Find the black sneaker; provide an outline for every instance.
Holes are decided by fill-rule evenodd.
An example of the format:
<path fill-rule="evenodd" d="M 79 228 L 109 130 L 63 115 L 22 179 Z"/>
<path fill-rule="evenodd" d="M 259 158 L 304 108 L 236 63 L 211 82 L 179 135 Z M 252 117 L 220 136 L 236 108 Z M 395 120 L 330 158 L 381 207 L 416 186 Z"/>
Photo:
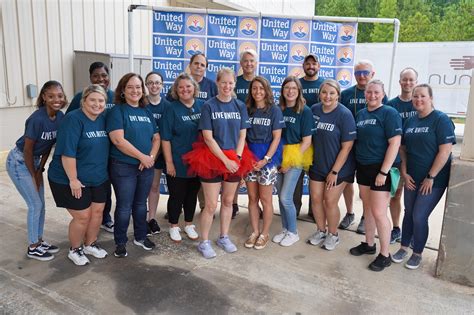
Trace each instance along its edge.
<path fill-rule="evenodd" d="M 368 243 L 364 242 L 361 242 L 361 244 L 357 246 L 350 249 L 350 253 L 355 256 L 360 256 L 364 254 L 375 254 L 376 252 L 376 244 L 372 245 L 374 246 L 369 246 Z"/>
<path fill-rule="evenodd" d="M 379 253 L 379 254 L 373 262 L 368 266 L 370 270 L 378 272 L 384 270 L 384 268 L 389 267 L 391 264 L 391 260 L 390 253 L 388 257 L 386 257 Z"/>
<path fill-rule="evenodd" d="M 346 213 L 346 214 L 342 220 L 341 221 L 338 227 L 340 229 L 346 230 L 347 229 L 354 223 L 355 216 L 354 213 Z"/>
<path fill-rule="evenodd" d="M 239 208 L 238 204 L 232 204 L 232 219 L 233 219 L 237 216 L 239 212 Z"/>
<path fill-rule="evenodd" d="M 147 238 L 143 239 L 145 240 L 139 240 L 141 241 L 135 240 L 134 239 L 134 244 L 141 247 L 146 250 L 149 251 L 153 249 L 157 245 Z"/>
<path fill-rule="evenodd" d="M 117 244 L 116 249 L 114 252 L 114 256 L 119 258 L 123 258 L 128 256 L 127 250 L 125 245 L 118 245 Z"/>
<path fill-rule="evenodd" d="M 32 248 L 28 247 L 27 253 L 27 257 L 41 261 L 48 261 L 53 259 L 54 257 L 53 255 L 41 247 L 41 245 L 38 246 L 34 248 Z"/>
<path fill-rule="evenodd" d="M 58 247 L 54 245 L 50 244 L 47 242 L 43 240 L 44 241 L 41 241 L 40 247 L 44 249 L 46 251 L 52 254 L 60 252 L 59 251 L 59 247 Z"/>
<path fill-rule="evenodd" d="M 148 229 L 151 234 L 158 234 L 162 231 L 161 230 L 156 220 L 155 219 L 151 219 L 148 223 Z M 148 237 L 148 234 L 147 235 Z"/>

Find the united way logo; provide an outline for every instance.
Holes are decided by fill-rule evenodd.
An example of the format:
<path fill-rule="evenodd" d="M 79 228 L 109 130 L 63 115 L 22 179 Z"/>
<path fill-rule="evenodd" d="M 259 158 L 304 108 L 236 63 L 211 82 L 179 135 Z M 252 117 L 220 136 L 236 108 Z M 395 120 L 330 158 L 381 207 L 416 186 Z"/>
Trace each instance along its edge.
<path fill-rule="evenodd" d="M 299 21 L 295 23 L 294 23 L 292 28 L 291 31 L 294 36 L 300 39 L 302 39 L 306 37 L 308 35 L 309 31 L 309 24 L 303 21 Z"/>
<path fill-rule="evenodd" d="M 293 46 L 292 47 L 290 53 L 291 58 L 296 62 L 302 62 L 307 54 L 308 54 L 308 50 L 307 49 L 304 45 L 298 44 Z"/>
<path fill-rule="evenodd" d="M 255 19 L 249 18 L 245 18 L 240 22 L 239 29 L 242 34 L 246 36 L 253 36 L 256 34 L 257 30 L 257 21 L 256 23 Z"/>
<path fill-rule="evenodd" d="M 339 35 L 340 39 L 347 42 L 353 40 L 355 35 L 355 29 L 353 26 L 349 25 L 344 25 L 340 28 Z"/>
<path fill-rule="evenodd" d="M 255 51 L 257 51 L 256 45 L 254 43 L 250 42 L 242 42 L 239 46 L 239 54 L 243 52 L 251 49 Z"/>
<path fill-rule="evenodd" d="M 204 29 L 205 21 L 203 17 L 199 15 L 192 15 L 188 17 L 186 23 L 186 27 L 191 31 L 197 33 L 201 32 Z"/>
<path fill-rule="evenodd" d="M 348 64 L 353 60 L 353 52 L 351 48 L 349 47 L 345 47 L 340 49 L 339 50 L 337 53 L 337 58 L 341 63 Z"/>
<path fill-rule="evenodd" d="M 192 55 L 204 53 L 204 44 L 198 39 L 195 38 L 188 41 L 185 46 L 185 51 L 190 55 Z"/>
<path fill-rule="evenodd" d="M 302 67 L 294 67 L 292 68 L 291 68 L 289 72 L 289 76 L 294 76 L 299 78 L 304 76 L 304 72 Z"/>
<path fill-rule="evenodd" d="M 336 76 L 336 80 L 343 88 L 349 86 L 351 82 L 351 73 L 347 70 L 342 69 L 342 70 L 339 71 Z"/>

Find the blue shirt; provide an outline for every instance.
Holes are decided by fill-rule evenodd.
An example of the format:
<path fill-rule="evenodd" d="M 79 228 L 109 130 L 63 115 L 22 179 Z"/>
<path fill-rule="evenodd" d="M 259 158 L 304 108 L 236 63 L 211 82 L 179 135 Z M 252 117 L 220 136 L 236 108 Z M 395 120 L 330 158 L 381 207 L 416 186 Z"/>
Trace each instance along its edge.
<path fill-rule="evenodd" d="M 108 113 L 106 119 L 106 130 L 109 133 L 115 130 L 124 130 L 124 138 L 130 142 L 134 147 L 144 154 L 149 155 L 152 147 L 152 140 L 155 133 L 158 133 L 158 128 L 152 114 L 148 109 L 139 107 L 134 107 L 127 104 L 121 104 L 113 107 Z M 110 150 L 110 157 L 118 160 L 122 162 L 134 165 L 139 165 L 140 161 L 137 159 L 122 153 L 113 143 Z"/>
<path fill-rule="evenodd" d="M 313 163 L 311 167 L 312 171 L 319 175 L 326 177 L 333 168 L 333 166 L 341 149 L 341 143 L 355 140 L 357 135 L 355 123 L 351 113 L 346 107 L 339 103 L 335 109 L 328 113 L 323 113 L 323 104 L 319 103 L 311 107 L 316 127 L 316 131 L 313 137 L 313 144 L 314 148 Z M 338 177 L 343 178 L 353 175 L 355 171 L 355 162 L 353 154 L 351 152 L 342 168 L 339 170 Z"/>
<path fill-rule="evenodd" d="M 282 112 L 280 108 L 275 105 L 271 105 L 267 110 L 263 109 L 256 109 L 255 112 L 249 114 L 250 127 L 247 131 L 247 141 L 251 143 L 271 143 L 273 139 L 273 131 L 285 128 L 285 124 Z"/>
<path fill-rule="evenodd" d="M 147 109 L 151 112 L 155 120 L 157 126 L 160 127 L 160 122 L 163 115 L 167 107 L 170 104 L 166 99 L 162 98 L 158 104 L 152 104 L 151 102 L 147 105 Z"/>
<path fill-rule="evenodd" d="M 197 97 L 197 99 L 199 99 L 205 101 L 210 99 L 218 94 L 218 90 L 217 86 L 215 82 L 205 77 L 203 77 L 201 81 L 198 83 L 200 91 Z M 166 97 L 166 99 L 170 102 L 176 101 L 171 97 L 171 89 L 169 89 L 169 90 Z"/>
<path fill-rule="evenodd" d="M 402 128 L 401 119 L 397 111 L 389 106 L 383 105 L 372 111 L 368 111 L 366 107 L 358 113 L 356 117 L 357 139 L 355 145 L 356 159 L 358 163 L 365 165 L 383 163 L 388 145 L 388 140 L 393 137 L 402 134 Z"/>
<path fill-rule="evenodd" d="M 357 114 L 362 109 L 366 108 L 365 90 L 361 90 L 355 85 L 341 92 L 340 102 L 349 109 L 355 118 Z M 388 100 L 387 96 L 385 95 L 382 101 L 382 104 L 386 104 Z"/>
<path fill-rule="evenodd" d="M 302 86 L 302 90 L 303 96 L 304 97 L 306 101 L 306 105 L 310 107 L 315 104 L 319 102 L 319 97 L 320 87 L 323 82 L 324 82 L 324 78 L 320 77 L 318 77 L 318 79 L 313 81 L 309 81 L 304 79 L 305 78 L 300 78 L 300 82 Z"/>
<path fill-rule="evenodd" d="M 160 130 L 161 139 L 171 143 L 171 150 L 173 162 L 176 169 L 176 177 L 186 178 L 189 177 L 187 173 L 188 170 L 187 165 L 183 164 L 182 156 L 192 150 L 192 144 L 197 140 L 199 132 L 198 130 L 198 126 L 201 115 L 201 108 L 204 101 L 196 99 L 192 107 L 188 108 L 179 101 L 172 102 L 166 109 L 164 113 Z"/>
<path fill-rule="evenodd" d="M 102 114 L 97 117 L 95 121 L 91 120 L 84 114 L 82 110 L 75 110 L 65 117 L 58 131 L 57 143 L 52 161 L 48 170 L 48 176 L 53 182 L 65 185 L 69 185 L 69 180 L 62 164 L 61 156 L 71 157 L 76 159 L 76 163 L 77 177 L 82 184 L 86 186 L 98 186 L 108 180 L 108 172 L 107 168 L 109 155 L 109 146 L 110 142 L 105 127 L 105 116 Z"/>
<path fill-rule="evenodd" d="M 216 96 L 206 102 L 203 106 L 201 112 L 201 117 L 199 125 L 199 130 L 212 130 L 214 138 L 222 150 L 236 149 L 239 138 L 240 130 L 249 128 L 250 126 L 246 106 L 239 100 L 233 98 L 228 102 L 221 102 Z"/>
<path fill-rule="evenodd" d="M 246 103 L 246 100 L 249 93 L 249 86 L 251 81 L 247 81 L 243 76 L 244 75 L 240 75 L 239 77 L 238 75 L 236 82 L 235 91 L 237 98 L 243 102 L 244 103 Z"/>
<path fill-rule="evenodd" d="M 398 111 L 400 116 L 402 119 L 402 125 L 404 124 L 407 119 L 413 116 L 417 115 L 417 111 L 414 109 L 412 101 L 402 101 L 399 96 L 396 97 L 388 101 L 386 105 L 388 105 L 394 108 Z"/>
<path fill-rule="evenodd" d="M 450 143 L 455 144 L 456 140 L 454 132 L 454 125 L 447 115 L 437 110 L 433 110 L 428 116 L 421 118 L 414 116 L 408 119 L 404 125 L 402 143 L 405 146 L 407 154 L 407 172 L 415 181 L 419 186 L 429 172 L 437 154 L 438 154 L 440 145 Z M 442 169 L 434 179 L 433 187 L 442 188 L 447 187 L 449 178 L 451 155 Z"/>
<path fill-rule="evenodd" d="M 69 106 L 66 111 L 66 114 L 76 109 L 80 108 L 80 102 L 82 98 L 83 92 L 81 91 L 74 96 Z M 107 110 L 108 110 L 114 106 L 114 93 L 111 89 L 107 89 L 106 111 Z"/>
<path fill-rule="evenodd" d="M 286 127 L 282 132 L 282 144 L 296 144 L 301 142 L 303 137 L 312 135 L 315 130 L 314 121 L 312 115 L 311 109 L 305 105 L 303 109 L 300 113 L 296 113 L 292 108 L 287 108 L 283 111 L 283 115 Z"/>
<path fill-rule="evenodd" d="M 64 115 L 61 111 L 58 111 L 54 120 L 51 120 L 47 113 L 46 106 L 42 106 L 28 117 L 25 123 L 25 132 L 16 142 L 16 147 L 23 153 L 25 141 L 25 137 L 34 141 L 33 154 L 35 156 L 40 156 L 47 153 L 49 151 L 56 141 L 56 136 L 58 128 Z"/>

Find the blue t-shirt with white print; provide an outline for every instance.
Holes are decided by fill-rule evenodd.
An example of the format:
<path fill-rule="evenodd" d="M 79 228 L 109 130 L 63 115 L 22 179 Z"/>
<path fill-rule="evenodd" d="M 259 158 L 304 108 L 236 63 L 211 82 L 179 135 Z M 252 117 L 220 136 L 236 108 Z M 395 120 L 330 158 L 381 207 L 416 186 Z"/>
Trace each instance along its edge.
<path fill-rule="evenodd" d="M 218 90 L 217 86 L 215 82 L 205 77 L 203 77 L 201 81 L 198 83 L 199 87 L 199 92 L 197 97 L 196 98 L 201 100 L 206 101 L 210 99 L 218 94 Z M 171 102 L 175 101 L 171 96 L 171 89 L 169 89 L 166 98 L 169 102 Z"/>
<path fill-rule="evenodd" d="M 383 163 L 388 146 L 388 140 L 393 137 L 402 134 L 402 126 L 401 119 L 397 111 L 389 106 L 383 105 L 372 111 L 370 111 L 366 108 L 363 109 L 356 115 L 357 140 L 355 144 L 356 159 L 358 163 L 365 165 Z M 399 156 L 394 162 L 399 162 Z"/>
<path fill-rule="evenodd" d="M 322 103 L 318 103 L 311 107 L 316 127 L 316 131 L 312 138 L 314 148 L 313 163 L 311 167 L 312 171 L 321 176 L 326 177 L 332 169 L 342 147 L 342 143 L 355 140 L 357 136 L 355 122 L 350 111 L 346 107 L 339 103 L 334 110 L 328 113 L 324 113 Z M 355 161 L 354 156 L 351 152 L 342 168 L 339 170 L 338 177 L 343 178 L 353 175 L 355 171 Z"/>
<path fill-rule="evenodd" d="M 185 178 L 189 177 L 187 173 L 187 165 L 182 161 L 182 156 L 192 150 L 192 144 L 197 140 L 199 133 L 198 126 L 200 118 L 203 101 L 196 99 L 192 107 L 188 108 L 179 101 L 177 101 L 170 103 L 163 114 L 160 130 L 161 140 L 169 141 L 171 145 L 171 150 L 173 162 L 176 169 L 176 177 Z"/>
<path fill-rule="evenodd" d="M 454 129 L 454 125 L 447 115 L 440 111 L 434 110 L 428 116 L 421 118 L 414 116 L 408 119 L 404 125 L 403 132 L 402 145 L 405 145 L 407 156 L 407 172 L 415 181 L 418 186 L 423 180 L 428 174 L 439 150 L 439 145 L 450 143 L 455 144 L 456 140 Z M 451 155 L 442 169 L 434 179 L 433 187 L 442 188 L 447 187 L 449 178 Z"/>
<path fill-rule="evenodd" d="M 152 141 L 154 134 L 159 131 L 152 113 L 147 108 L 135 107 L 126 104 L 121 104 L 113 107 L 108 113 L 106 119 L 106 130 L 109 133 L 115 130 L 124 130 L 124 138 L 128 141 L 137 149 L 144 154 L 149 155 L 152 147 Z M 122 162 L 134 165 L 139 165 L 140 161 L 137 159 L 122 153 L 116 146 L 112 144 L 110 150 L 110 157 Z"/>
<path fill-rule="evenodd" d="M 109 154 L 109 146 L 110 142 L 105 127 L 105 118 L 104 114 L 99 115 L 95 120 L 92 120 L 85 115 L 83 111 L 79 109 L 72 112 L 65 117 L 58 131 L 57 142 L 53 158 L 48 170 L 48 178 L 57 184 L 69 185 L 69 180 L 62 164 L 61 156 L 64 156 L 76 159 L 76 163 L 77 177 L 82 184 L 89 187 L 98 186 L 108 180 L 108 173 L 107 169 Z"/>
<path fill-rule="evenodd" d="M 247 81 L 243 76 L 244 75 L 239 75 L 236 80 L 235 91 L 237 98 L 243 102 L 244 104 L 246 101 L 247 97 L 249 93 L 249 88 L 251 81 Z"/>
<path fill-rule="evenodd" d="M 280 108 L 276 105 L 272 105 L 267 109 L 256 109 L 255 112 L 249 114 L 250 127 L 247 131 L 247 141 L 251 143 L 271 143 L 273 139 L 273 131 L 276 130 L 285 128 L 285 124 L 282 112 Z"/>
<path fill-rule="evenodd" d="M 250 126 L 247 111 L 245 104 L 233 97 L 229 102 L 221 102 L 216 96 L 204 103 L 201 112 L 201 117 L 199 125 L 199 130 L 212 130 L 214 138 L 222 150 L 236 149 L 239 138 L 240 130 L 249 128 Z"/>
<path fill-rule="evenodd" d="M 399 96 L 396 97 L 388 101 L 386 105 L 390 106 L 394 108 L 398 111 L 400 116 L 402 119 L 402 125 L 404 124 L 407 119 L 413 116 L 417 115 L 417 112 L 413 106 L 412 100 L 408 101 L 402 101 Z"/>
<path fill-rule="evenodd" d="M 355 85 L 341 92 L 340 102 L 349 109 L 354 117 L 356 117 L 357 113 L 366 107 L 365 90 L 358 89 L 356 85 Z M 386 104 L 388 101 L 386 94 L 382 100 L 382 104 Z"/>
<path fill-rule="evenodd" d="M 302 94 L 306 101 L 306 105 L 310 107 L 315 104 L 319 102 L 319 97 L 320 87 L 323 82 L 324 82 L 324 78 L 320 77 L 318 77 L 318 79 L 311 81 L 303 79 L 305 78 L 300 78 L 300 82 L 302 86 Z"/>
<path fill-rule="evenodd" d="M 55 119 L 51 120 L 47 113 L 46 106 L 42 106 L 30 115 L 25 122 L 25 129 L 24 133 L 16 142 L 16 147 L 23 153 L 25 141 L 25 137 L 34 140 L 33 155 L 38 157 L 48 152 L 56 141 L 57 130 L 64 116 L 64 115 L 61 111 L 57 111 Z"/>
<path fill-rule="evenodd" d="M 163 115 L 167 107 L 170 103 L 166 99 L 162 98 L 158 104 L 153 104 L 150 102 L 147 106 L 146 108 L 151 112 L 155 120 L 157 126 L 160 127 L 160 122 Z"/>
<path fill-rule="evenodd" d="M 311 109 L 305 105 L 303 109 L 300 113 L 296 113 L 293 108 L 285 108 L 283 111 L 283 115 L 285 123 L 286 128 L 282 132 L 282 144 L 297 144 L 301 142 L 303 137 L 312 135 L 315 130 L 314 121 L 312 115 Z"/>

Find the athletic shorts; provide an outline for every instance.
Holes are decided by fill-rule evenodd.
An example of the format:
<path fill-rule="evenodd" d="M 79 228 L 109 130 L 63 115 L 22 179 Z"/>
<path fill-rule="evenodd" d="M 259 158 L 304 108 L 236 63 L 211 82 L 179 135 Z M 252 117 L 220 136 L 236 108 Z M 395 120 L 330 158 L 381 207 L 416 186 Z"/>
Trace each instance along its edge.
<path fill-rule="evenodd" d="M 264 167 L 258 171 L 253 171 L 248 174 L 245 178 L 245 181 L 250 182 L 257 182 L 258 184 L 267 186 L 269 185 L 273 185 L 276 183 L 277 179 L 278 170 L 277 166 L 272 166 L 268 168 Z"/>
<path fill-rule="evenodd" d="M 73 196 L 69 185 L 59 184 L 49 180 L 50 185 L 53 196 L 57 207 L 65 208 L 73 210 L 83 210 L 89 208 L 92 202 L 97 203 L 105 203 L 107 199 L 107 194 L 108 186 L 110 186 L 110 182 L 108 180 L 100 185 L 91 187 L 91 186 L 82 188 L 82 193 L 81 198 L 78 199 Z"/>
<path fill-rule="evenodd" d="M 328 176 L 322 176 L 318 174 L 311 170 L 309 172 L 309 178 L 314 181 L 321 182 L 326 182 L 326 177 Z M 350 183 L 354 183 L 354 175 L 351 175 L 341 178 L 338 176 L 336 183 L 336 186 L 340 185 L 343 182 Z"/>
<path fill-rule="evenodd" d="M 390 173 L 386 176 L 386 180 L 384 185 L 380 186 L 375 186 L 375 180 L 379 172 L 382 165 L 381 163 L 366 165 L 362 165 L 357 162 L 357 174 L 356 172 L 357 180 L 357 184 L 365 186 L 370 186 L 370 189 L 374 191 L 385 191 L 390 192 L 391 188 L 391 178 Z M 399 163 L 393 165 L 393 167 L 399 168 Z"/>

